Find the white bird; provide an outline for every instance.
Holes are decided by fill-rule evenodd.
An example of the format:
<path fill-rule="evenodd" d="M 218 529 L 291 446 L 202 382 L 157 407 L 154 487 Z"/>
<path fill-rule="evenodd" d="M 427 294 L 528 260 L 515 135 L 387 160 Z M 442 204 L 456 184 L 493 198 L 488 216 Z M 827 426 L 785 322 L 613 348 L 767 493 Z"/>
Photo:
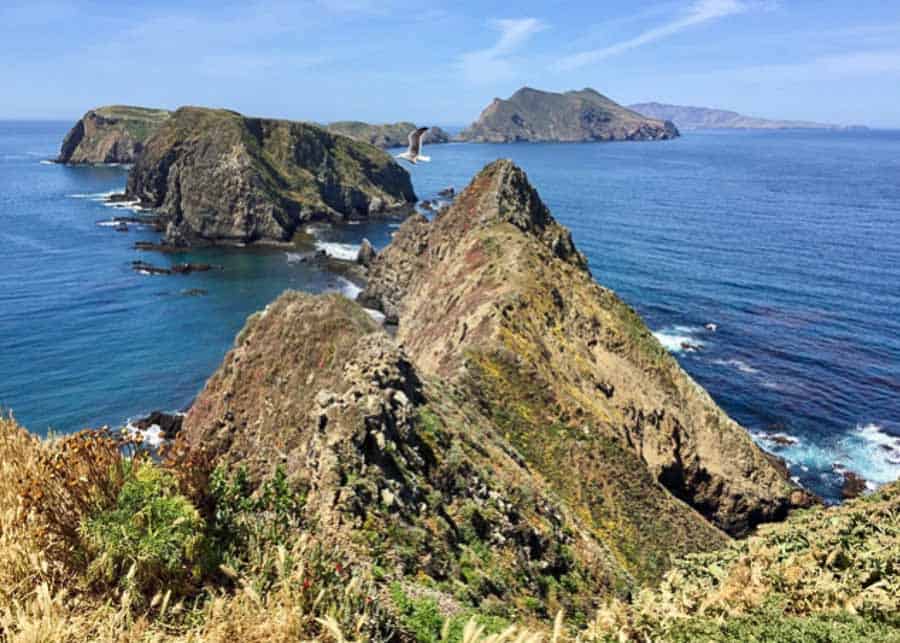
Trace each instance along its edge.
<path fill-rule="evenodd" d="M 408 150 L 400 154 L 396 155 L 396 158 L 402 159 L 414 164 L 420 161 L 425 162 L 430 162 L 431 158 L 420 154 L 422 147 L 422 137 L 429 127 L 420 127 L 410 132 L 408 136 Z"/>

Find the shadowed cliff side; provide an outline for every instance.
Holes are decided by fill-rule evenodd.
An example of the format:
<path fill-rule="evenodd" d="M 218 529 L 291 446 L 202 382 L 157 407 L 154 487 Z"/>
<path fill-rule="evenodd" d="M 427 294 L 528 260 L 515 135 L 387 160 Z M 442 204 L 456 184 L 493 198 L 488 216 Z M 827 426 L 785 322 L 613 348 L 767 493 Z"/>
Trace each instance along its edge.
<path fill-rule="evenodd" d="M 509 440 L 565 498 L 581 499 L 593 514 L 593 527 L 600 533 L 616 523 L 611 516 L 636 516 L 647 510 L 656 490 L 648 487 L 632 505 L 609 501 L 597 473 L 618 470 L 619 488 L 639 471 L 647 471 L 677 498 L 684 500 L 722 529 L 739 536 L 758 523 L 782 519 L 792 506 L 807 504 L 811 498 L 788 482 L 783 466 L 755 446 L 745 431 L 729 418 L 660 345 L 635 312 L 611 292 L 595 283 L 565 229 L 554 221 L 521 170 L 509 161 L 497 161 L 483 170 L 453 205 L 430 223 L 418 218 L 406 222 L 371 267 L 370 281 L 360 300 L 400 320 L 397 338 L 420 369 L 458 383 L 502 426 Z M 654 520 L 648 515 L 644 529 L 654 529 Z"/>
<path fill-rule="evenodd" d="M 338 135 L 308 123 L 245 117 L 233 111 L 187 107 L 177 110 L 146 143 L 144 151 L 128 176 L 127 195 L 158 211 L 166 225 L 166 241 L 176 244 L 278 242 L 289 241 L 302 223 L 315 219 L 340 220 L 405 211 L 416 201 L 409 175 L 389 155 L 373 146 Z"/>
<path fill-rule="evenodd" d="M 63 141 L 57 162 L 73 164 L 134 163 L 142 151 L 146 140 L 169 118 L 171 112 L 165 110 L 128 106 L 105 106 L 88 111 L 70 130 Z"/>

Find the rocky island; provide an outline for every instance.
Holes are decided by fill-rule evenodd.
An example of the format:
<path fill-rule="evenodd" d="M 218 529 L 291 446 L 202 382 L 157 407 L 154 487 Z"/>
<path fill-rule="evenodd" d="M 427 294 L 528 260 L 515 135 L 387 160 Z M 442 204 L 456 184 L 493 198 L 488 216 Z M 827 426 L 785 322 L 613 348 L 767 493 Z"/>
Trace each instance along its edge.
<path fill-rule="evenodd" d="M 187 107 L 175 111 L 145 143 L 143 152 L 128 175 L 126 197 L 156 211 L 165 230 L 165 242 L 174 246 L 219 243 L 289 242 L 303 223 L 315 220 L 336 221 L 407 212 L 417 200 L 408 174 L 389 155 L 371 145 L 333 133 L 310 123 L 247 117 L 229 110 Z"/>
<path fill-rule="evenodd" d="M 129 164 L 134 163 L 141 152 L 147 139 L 160 128 L 172 113 L 166 110 L 129 106 L 105 106 L 88 111 L 72 128 L 63 141 L 57 162 L 68 164 L 103 164 L 110 163 Z"/>
<path fill-rule="evenodd" d="M 505 100 L 497 98 L 483 111 L 477 120 L 459 135 L 459 140 L 471 142 L 498 143 L 521 142 L 578 142 L 627 140 L 631 141 L 664 140 L 678 137 L 678 131 L 673 123 L 648 117 L 624 107 L 590 88 L 562 93 L 552 93 L 524 87 Z"/>
<path fill-rule="evenodd" d="M 418 126 L 411 122 L 403 122 L 387 124 L 371 124 L 359 121 L 336 121 L 325 126 L 329 131 L 367 142 L 380 148 L 405 147 L 408 143 L 408 134 Z M 438 144 L 450 142 L 450 135 L 438 126 L 431 126 L 424 136 L 422 141 L 427 144 Z"/>

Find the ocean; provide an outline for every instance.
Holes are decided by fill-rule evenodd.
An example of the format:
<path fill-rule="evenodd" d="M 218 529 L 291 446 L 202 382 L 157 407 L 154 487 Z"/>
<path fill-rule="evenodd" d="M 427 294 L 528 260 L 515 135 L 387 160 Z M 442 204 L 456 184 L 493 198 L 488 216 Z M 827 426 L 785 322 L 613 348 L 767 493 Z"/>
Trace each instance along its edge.
<path fill-rule="evenodd" d="M 556 218 L 571 229 L 578 248 L 587 255 L 594 277 L 632 305 L 681 364 L 764 447 L 786 459 L 796 480 L 830 500 L 839 500 L 844 470 L 852 470 L 877 485 L 900 477 L 900 132 L 724 132 L 689 132 L 675 141 L 654 143 L 484 145 L 458 143 L 427 148 L 433 162 L 409 168 L 419 197 L 430 200 L 445 186 L 463 187 L 483 165 L 501 156 L 521 164 Z M 107 224 L 113 216 L 132 214 L 104 203 L 104 195 L 124 188 L 127 167 L 63 167 L 49 163 L 71 123 L 0 121 L 0 405 L 37 434 L 66 432 L 106 424 L 116 426 L 155 409 L 184 410 L 217 366 L 247 317 L 288 288 L 356 294 L 357 289 L 345 279 L 323 272 L 283 250 L 206 249 L 170 255 L 136 251 L 133 242 L 158 238 L 152 230 L 133 225 L 124 233 Z M 397 223 L 374 222 L 337 228 L 317 227 L 321 248 L 351 258 L 363 237 L 383 248 Z M 173 276 L 143 275 L 132 270 L 131 262 L 140 259 L 160 266 L 183 261 L 216 263 L 224 270 Z"/>

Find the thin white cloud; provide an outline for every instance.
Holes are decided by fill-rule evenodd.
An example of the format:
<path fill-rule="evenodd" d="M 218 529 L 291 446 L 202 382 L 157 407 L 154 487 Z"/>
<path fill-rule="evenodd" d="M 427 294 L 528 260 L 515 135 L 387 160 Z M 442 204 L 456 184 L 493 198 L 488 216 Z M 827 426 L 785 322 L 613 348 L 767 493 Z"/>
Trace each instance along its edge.
<path fill-rule="evenodd" d="M 601 48 L 580 52 L 557 61 L 556 67 L 561 70 L 572 70 L 614 56 L 673 35 L 690 28 L 731 15 L 742 13 L 750 9 L 750 5 L 743 0 L 696 0 L 690 7 L 686 14 L 681 17 L 664 24 L 645 31 L 635 37 Z"/>
<path fill-rule="evenodd" d="M 803 62 L 758 65 L 705 71 L 701 73 L 682 74 L 679 78 L 683 80 L 702 80 L 706 82 L 717 82 L 727 80 L 730 84 L 741 83 L 756 85 L 774 86 L 804 82 L 834 81 L 871 77 L 900 77 L 900 50 L 896 49 L 873 50 L 850 51 L 817 57 Z"/>
<path fill-rule="evenodd" d="M 545 24 L 537 18 L 527 17 L 528 18 L 494 20 L 490 24 L 500 32 L 500 37 L 491 48 L 465 53 L 460 57 L 459 66 L 466 80 L 478 83 L 489 83 L 511 77 L 515 72 L 515 66 L 511 57 L 519 48 L 535 34 L 546 28 Z"/>

